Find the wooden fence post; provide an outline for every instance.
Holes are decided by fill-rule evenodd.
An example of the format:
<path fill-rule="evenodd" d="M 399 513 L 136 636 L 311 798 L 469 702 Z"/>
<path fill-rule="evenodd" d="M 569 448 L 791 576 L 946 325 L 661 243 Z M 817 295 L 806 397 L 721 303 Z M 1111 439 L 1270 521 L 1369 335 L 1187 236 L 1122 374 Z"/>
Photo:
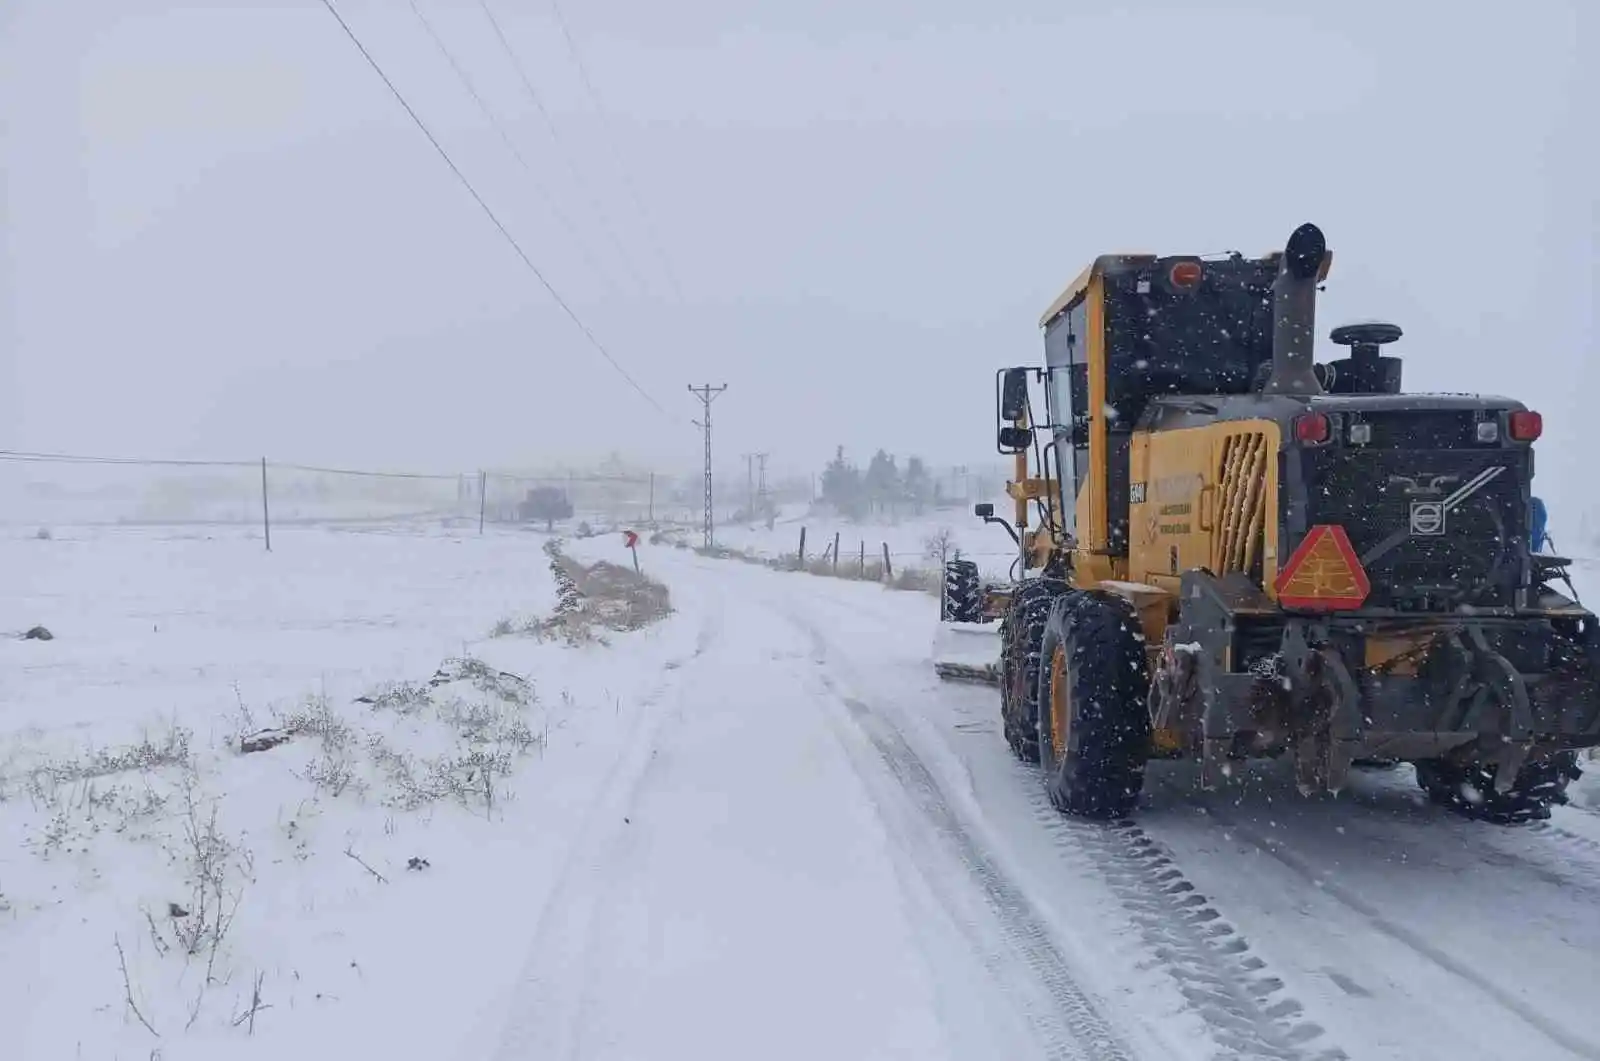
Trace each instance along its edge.
<path fill-rule="evenodd" d="M 865 547 L 864 540 L 862 540 L 860 546 L 859 577 L 864 578 L 865 570 Z"/>
<path fill-rule="evenodd" d="M 836 531 L 835 537 L 833 543 L 832 565 L 834 574 L 837 574 L 839 562 L 840 540 L 840 532 Z"/>
<path fill-rule="evenodd" d="M 270 517 L 269 512 L 268 491 L 267 460 L 263 455 L 261 463 L 262 507 L 265 544 L 266 551 L 271 552 Z"/>
<path fill-rule="evenodd" d="M 797 556 L 797 564 L 798 568 L 803 570 L 805 565 L 806 529 L 803 525 L 800 530 L 799 546 Z"/>
<path fill-rule="evenodd" d="M 940 602 L 940 614 L 942 619 L 946 614 L 946 607 L 948 580 L 945 575 L 949 559 L 949 548 L 948 541 L 942 540 L 940 544 L 939 592 Z"/>
<path fill-rule="evenodd" d="M 884 541 L 882 546 L 884 565 L 884 581 L 891 581 L 893 576 L 888 542 Z"/>

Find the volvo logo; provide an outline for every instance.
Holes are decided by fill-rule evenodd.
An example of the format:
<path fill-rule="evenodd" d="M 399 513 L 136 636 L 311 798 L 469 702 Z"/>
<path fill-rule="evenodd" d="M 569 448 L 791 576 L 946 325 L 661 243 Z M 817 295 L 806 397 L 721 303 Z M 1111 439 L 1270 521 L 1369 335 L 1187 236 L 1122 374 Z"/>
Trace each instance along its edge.
<path fill-rule="evenodd" d="M 1443 501 L 1413 501 L 1410 506 L 1410 532 L 1416 536 L 1436 536 L 1444 534 L 1446 525 L 1446 513 Z"/>
<path fill-rule="evenodd" d="M 1434 475 L 1423 473 L 1415 477 L 1396 475 L 1389 476 L 1388 483 L 1393 486 L 1403 486 L 1406 496 L 1429 495 L 1443 495 L 1445 485 L 1460 482 L 1460 477 L 1456 475 Z"/>

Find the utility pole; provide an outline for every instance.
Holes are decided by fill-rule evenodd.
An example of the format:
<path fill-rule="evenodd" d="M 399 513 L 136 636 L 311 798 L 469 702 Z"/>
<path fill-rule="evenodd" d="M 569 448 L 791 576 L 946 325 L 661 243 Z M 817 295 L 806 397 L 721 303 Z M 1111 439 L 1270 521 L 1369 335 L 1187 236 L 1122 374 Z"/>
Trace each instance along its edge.
<path fill-rule="evenodd" d="M 755 454 L 742 454 L 746 462 L 747 468 L 747 523 L 753 524 L 755 517 L 755 493 L 754 466 Z"/>
<path fill-rule="evenodd" d="M 704 505 L 703 528 L 704 548 L 712 548 L 714 541 L 712 427 L 711 406 L 716 397 L 727 390 L 727 384 L 715 387 L 707 383 L 698 387 L 689 384 L 688 389 L 702 402 L 704 409 L 704 421 L 695 421 L 696 426 L 702 427 L 704 442 Z"/>
<path fill-rule="evenodd" d="M 757 496 L 764 510 L 768 499 L 768 491 L 766 473 L 767 460 L 771 454 L 763 452 L 755 455 L 759 467 L 758 477 Z"/>

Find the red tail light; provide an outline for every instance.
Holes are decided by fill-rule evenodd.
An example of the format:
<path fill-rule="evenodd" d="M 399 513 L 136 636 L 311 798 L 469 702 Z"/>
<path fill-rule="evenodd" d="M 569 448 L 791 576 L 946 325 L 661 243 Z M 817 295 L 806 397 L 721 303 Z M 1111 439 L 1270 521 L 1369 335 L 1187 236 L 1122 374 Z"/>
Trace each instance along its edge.
<path fill-rule="evenodd" d="M 1192 261 L 1182 261 L 1173 265 L 1169 273 L 1169 278 L 1172 285 L 1179 288 L 1187 288 L 1195 286 L 1202 279 L 1203 269 L 1200 263 Z"/>
<path fill-rule="evenodd" d="M 1310 445 L 1319 445 L 1327 442 L 1330 436 L 1330 426 L 1327 416 L 1319 412 L 1312 412 L 1297 417 L 1294 422 L 1294 435 L 1298 442 Z"/>
<path fill-rule="evenodd" d="M 1532 442 L 1538 439 L 1542 433 L 1542 417 L 1540 413 L 1532 411 L 1517 411 L 1512 413 L 1509 418 L 1509 434 L 1512 439 L 1519 442 Z"/>

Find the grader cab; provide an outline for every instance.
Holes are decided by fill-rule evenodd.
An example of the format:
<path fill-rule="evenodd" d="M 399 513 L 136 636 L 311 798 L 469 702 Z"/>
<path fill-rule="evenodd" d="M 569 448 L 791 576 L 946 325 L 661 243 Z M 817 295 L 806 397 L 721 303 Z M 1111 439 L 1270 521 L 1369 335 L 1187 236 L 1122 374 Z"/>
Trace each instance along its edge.
<path fill-rule="evenodd" d="M 1018 757 L 1039 764 L 1052 801 L 1066 813 L 1117 817 L 1136 806 L 1148 758 L 1197 758 L 1203 785 L 1219 784 L 1232 758 L 1289 755 L 1302 791 L 1339 790 L 1357 759 L 1410 760 L 1430 798 L 1470 815 L 1508 822 L 1543 817 L 1578 772 L 1576 750 L 1600 744 L 1600 635 L 1593 615 L 1555 587 L 1566 562 L 1530 548 L 1532 445 L 1543 429 L 1539 415 L 1510 398 L 1402 393 L 1400 359 L 1381 354 L 1402 332 L 1379 322 L 1335 328 L 1330 338 L 1350 353 L 1325 365 L 1313 362 L 1316 294 L 1332 263 L 1322 232 L 1309 223 L 1294 231 L 1284 250 L 1257 258 L 1124 255 L 1097 258 L 1043 315 L 1045 364 L 997 374 L 998 448 L 1015 459 L 1009 520 L 980 505 L 977 515 L 1004 526 L 1018 547 L 1017 579 L 987 596 L 999 624 L 999 659 L 991 662 L 1007 739 Z M 944 617 L 983 623 L 982 586 L 947 571 Z"/>

